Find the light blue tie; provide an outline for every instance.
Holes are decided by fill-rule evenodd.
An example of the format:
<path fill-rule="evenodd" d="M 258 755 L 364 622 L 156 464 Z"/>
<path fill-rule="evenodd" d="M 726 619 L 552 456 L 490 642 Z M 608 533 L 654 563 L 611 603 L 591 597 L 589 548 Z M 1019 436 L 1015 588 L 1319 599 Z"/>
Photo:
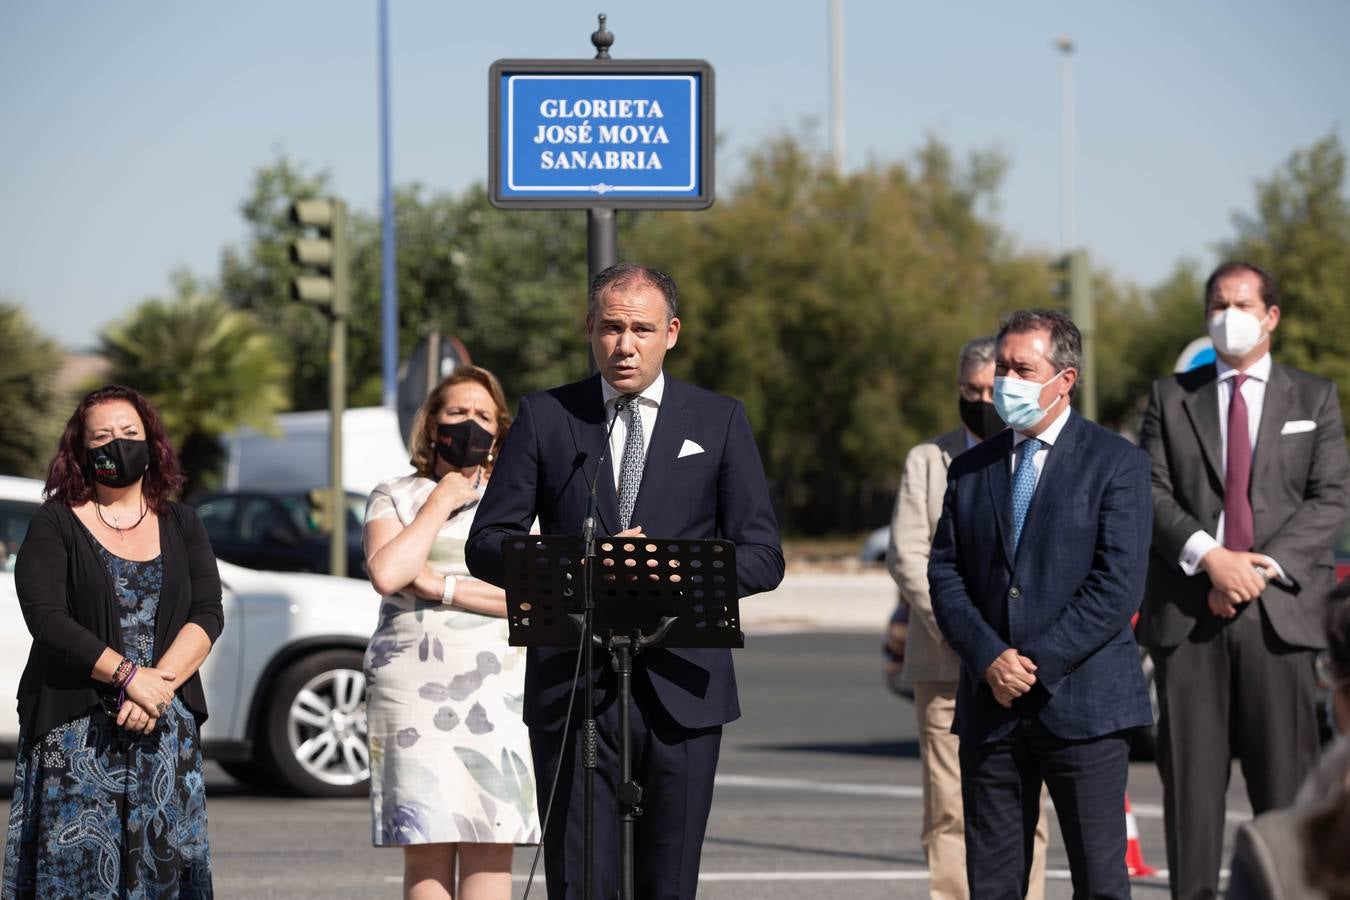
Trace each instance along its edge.
<path fill-rule="evenodd" d="M 1028 438 L 1020 446 L 1020 455 L 1012 483 L 1012 503 L 1014 534 L 1014 551 L 1019 543 L 1028 510 L 1036 489 L 1036 473 L 1034 459 L 1037 452 L 1044 446 L 1044 442 L 1035 438 Z"/>

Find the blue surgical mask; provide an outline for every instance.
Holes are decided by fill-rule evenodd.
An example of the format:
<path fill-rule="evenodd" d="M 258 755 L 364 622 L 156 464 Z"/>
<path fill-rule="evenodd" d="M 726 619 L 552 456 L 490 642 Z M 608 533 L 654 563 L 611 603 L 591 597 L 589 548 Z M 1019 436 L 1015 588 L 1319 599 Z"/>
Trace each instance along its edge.
<path fill-rule="evenodd" d="M 997 376 L 994 384 L 993 401 L 998 414 L 1008 426 L 1018 431 L 1024 431 L 1037 425 L 1045 416 L 1047 411 L 1039 406 L 1039 400 L 1042 389 L 1065 373 L 1068 369 L 1064 369 L 1042 384 L 1026 380 Z"/>

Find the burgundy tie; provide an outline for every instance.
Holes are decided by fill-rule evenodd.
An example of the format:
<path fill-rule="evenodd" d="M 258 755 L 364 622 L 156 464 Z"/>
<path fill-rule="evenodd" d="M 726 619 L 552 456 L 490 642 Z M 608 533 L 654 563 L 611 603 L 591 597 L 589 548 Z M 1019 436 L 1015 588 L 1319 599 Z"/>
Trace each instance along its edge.
<path fill-rule="evenodd" d="M 1238 374 L 1232 380 L 1232 395 L 1229 406 L 1225 484 L 1224 519 L 1224 546 L 1231 551 L 1250 551 L 1254 543 L 1253 518 L 1249 494 L 1252 451 L 1248 423 L 1248 408 L 1241 392 L 1242 385 L 1249 376 Z"/>

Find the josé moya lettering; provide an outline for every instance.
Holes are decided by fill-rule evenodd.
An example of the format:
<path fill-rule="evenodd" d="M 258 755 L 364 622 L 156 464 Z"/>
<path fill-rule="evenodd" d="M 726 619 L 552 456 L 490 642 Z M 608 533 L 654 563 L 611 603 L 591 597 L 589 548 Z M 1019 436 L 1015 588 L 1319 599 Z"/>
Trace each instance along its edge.
<path fill-rule="evenodd" d="M 545 170 L 569 170 L 580 169 L 603 170 L 659 170 L 663 168 L 658 154 L 654 151 L 611 150 L 607 151 L 559 151 L 543 150 L 540 155 L 540 169 Z"/>
<path fill-rule="evenodd" d="M 664 118 L 659 101 L 652 99 L 580 99 L 572 100 L 556 98 L 547 98 L 540 102 L 539 111 L 544 118 L 590 118 L 613 119 L 638 118 Z"/>
<path fill-rule="evenodd" d="M 577 125 L 539 125 L 532 141 L 537 144 L 588 144 L 594 142 L 613 144 L 666 144 L 670 142 L 664 127 L 659 125 L 605 125 L 593 126 L 587 121 Z"/>

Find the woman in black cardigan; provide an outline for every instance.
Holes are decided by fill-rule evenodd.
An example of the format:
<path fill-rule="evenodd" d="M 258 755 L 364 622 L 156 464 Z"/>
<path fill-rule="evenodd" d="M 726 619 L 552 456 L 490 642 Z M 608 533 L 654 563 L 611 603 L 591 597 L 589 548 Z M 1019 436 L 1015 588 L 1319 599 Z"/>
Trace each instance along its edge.
<path fill-rule="evenodd" d="M 19 554 L 15 575 L 20 604 L 34 642 L 18 690 L 20 737 L 4 862 L 3 897 L 111 896 L 210 897 L 212 893 L 199 730 L 207 711 L 198 671 L 222 627 L 221 585 L 209 540 L 193 509 L 169 500 L 183 480 L 157 411 L 139 392 L 111 385 L 86 396 L 68 422 L 47 476 L 46 502 L 35 515 Z"/>

